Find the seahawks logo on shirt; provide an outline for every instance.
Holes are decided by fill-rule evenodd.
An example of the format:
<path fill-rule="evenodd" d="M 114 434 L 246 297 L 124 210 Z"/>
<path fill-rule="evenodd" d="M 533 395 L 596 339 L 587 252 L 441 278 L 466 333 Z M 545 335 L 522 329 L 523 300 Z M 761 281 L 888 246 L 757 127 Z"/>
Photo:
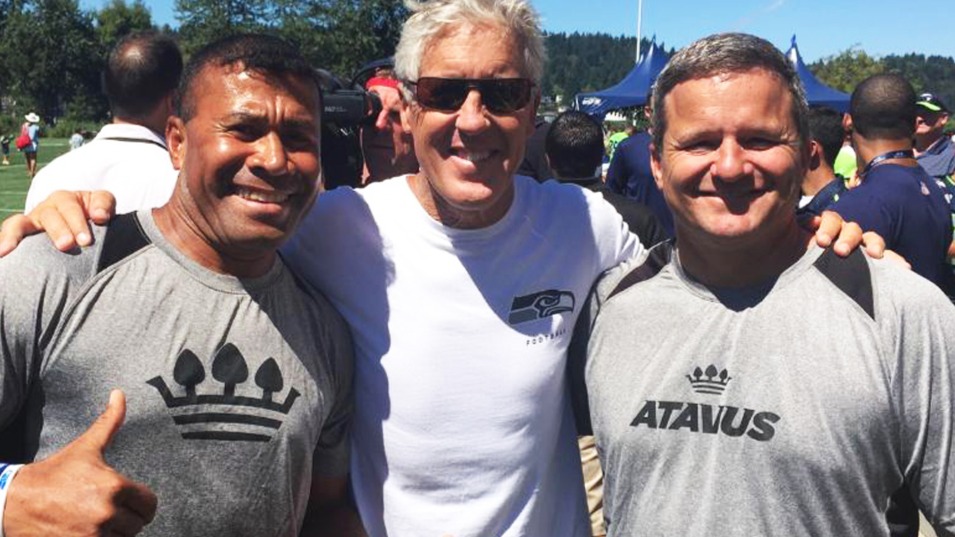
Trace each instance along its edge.
<path fill-rule="evenodd" d="M 508 319 L 508 323 L 512 325 L 549 317 L 564 312 L 573 312 L 575 305 L 575 298 L 572 292 L 556 290 L 547 290 L 527 295 L 513 298 L 513 300 Z"/>

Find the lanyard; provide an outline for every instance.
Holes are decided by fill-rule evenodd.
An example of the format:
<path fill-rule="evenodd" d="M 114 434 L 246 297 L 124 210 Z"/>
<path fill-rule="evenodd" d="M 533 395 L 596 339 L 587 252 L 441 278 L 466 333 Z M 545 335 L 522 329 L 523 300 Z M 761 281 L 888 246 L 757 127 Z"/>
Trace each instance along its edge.
<path fill-rule="evenodd" d="M 881 165 L 886 161 L 891 159 L 908 158 L 914 158 L 914 152 L 911 148 L 907 150 L 898 150 L 885 153 L 877 156 L 868 163 L 859 175 L 864 178 L 871 170 L 880 165 Z"/>

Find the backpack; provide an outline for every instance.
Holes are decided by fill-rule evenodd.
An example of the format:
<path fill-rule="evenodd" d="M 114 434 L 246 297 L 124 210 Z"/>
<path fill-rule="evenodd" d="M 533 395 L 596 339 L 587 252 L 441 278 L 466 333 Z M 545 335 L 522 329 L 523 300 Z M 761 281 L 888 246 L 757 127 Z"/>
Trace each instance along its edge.
<path fill-rule="evenodd" d="M 21 129 L 21 133 L 15 140 L 15 145 L 18 150 L 22 150 L 31 145 L 32 141 L 28 131 L 28 128 L 25 124 Z"/>

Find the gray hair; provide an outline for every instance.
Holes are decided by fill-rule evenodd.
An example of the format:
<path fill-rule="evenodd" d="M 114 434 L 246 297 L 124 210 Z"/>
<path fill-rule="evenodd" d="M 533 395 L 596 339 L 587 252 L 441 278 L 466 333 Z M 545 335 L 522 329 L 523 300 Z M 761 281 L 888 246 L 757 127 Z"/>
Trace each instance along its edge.
<path fill-rule="evenodd" d="M 721 74 L 740 73 L 754 69 L 762 69 L 778 76 L 786 85 L 792 98 L 792 117 L 797 129 L 800 145 L 804 146 L 810 139 L 807 102 L 802 84 L 791 62 L 774 46 L 766 40 L 752 35 L 740 33 L 723 33 L 709 36 L 698 40 L 677 52 L 656 79 L 653 89 L 652 116 L 653 141 L 658 153 L 662 145 L 663 137 L 667 126 L 664 106 L 665 98 L 679 83 Z"/>
<path fill-rule="evenodd" d="M 527 0 L 431 0 L 425 1 L 405 0 L 406 5 L 414 13 L 404 24 L 395 55 L 395 71 L 399 80 L 414 81 L 418 79 L 422 59 L 427 48 L 436 39 L 442 37 L 447 29 L 465 24 L 488 25 L 501 29 L 516 42 L 523 52 L 525 74 L 537 84 L 541 81 L 546 57 L 539 16 Z"/>

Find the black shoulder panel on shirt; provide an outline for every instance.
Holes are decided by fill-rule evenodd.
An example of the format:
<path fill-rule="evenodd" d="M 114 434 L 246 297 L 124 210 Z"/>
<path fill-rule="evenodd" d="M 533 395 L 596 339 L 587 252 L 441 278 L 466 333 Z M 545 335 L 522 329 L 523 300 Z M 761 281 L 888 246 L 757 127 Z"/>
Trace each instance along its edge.
<path fill-rule="evenodd" d="M 870 270 L 864 254 L 859 248 L 847 257 L 843 258 L 836 255 L 830 247 L 815 261 L 814 266 L 837 287 L 854 301 L 874 320 L 875 318 L 873 292 Z"/>
<path fill-rule="evenodd" d="M 669 262 L 672 257 L 674 243 L 671 239 L 659 244 L 651 249 L 645 262 L 631 271 L 622 279 L 608 296 L 608 300 L 619 293 L 636 284 L 654 277 Z"/>
<path fill-rule="evenodd" d="M 116 216 L 111 220 L 106 232 L 97 268 L 97 274 L 102 271 L 150 244 L 150 240 L 142 229 L 135 212 Z"/>

